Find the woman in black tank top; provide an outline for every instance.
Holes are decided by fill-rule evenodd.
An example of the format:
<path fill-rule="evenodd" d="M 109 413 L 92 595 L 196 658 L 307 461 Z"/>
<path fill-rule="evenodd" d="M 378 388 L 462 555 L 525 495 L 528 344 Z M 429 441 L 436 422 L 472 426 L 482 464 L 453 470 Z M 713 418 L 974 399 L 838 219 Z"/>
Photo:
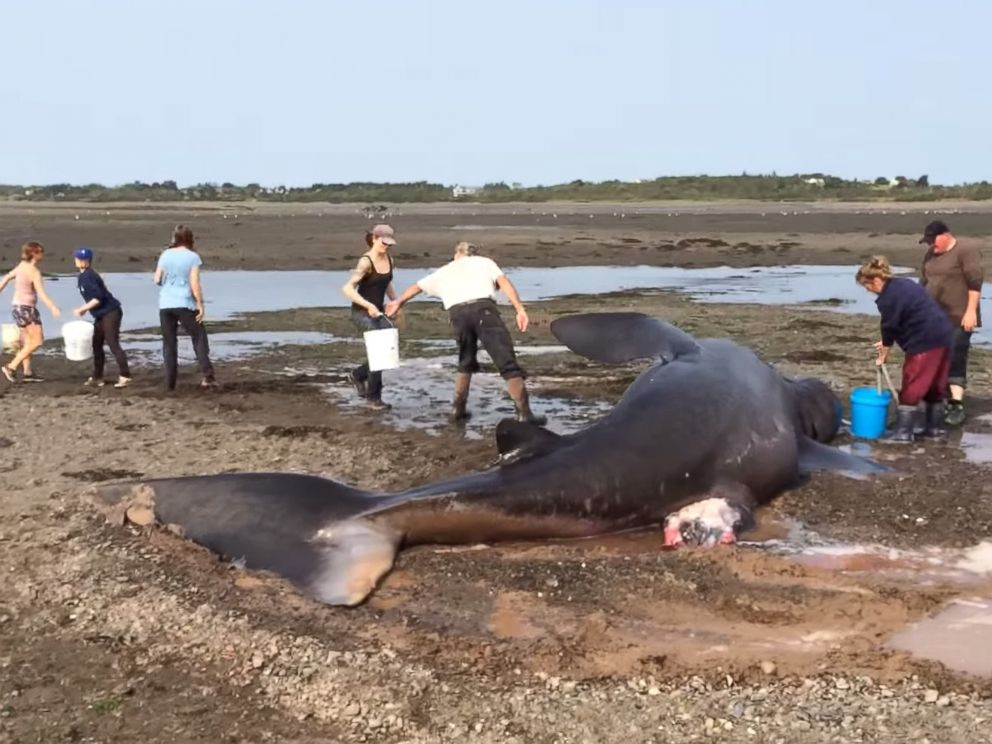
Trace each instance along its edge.
<path fill-rule="evenodd" d="M 392 259 L 387 252 L 385 256 L 389 267 L 387 273 L 380 273 L 376 268 L 375 263 L 368 254 L 361 257 L 360 264 L 365 266 L 367 273 L 359 280 L 355 286 L 356 291 L 361 298 L 371 303 L 380 313 L 384 313 L 385 297 L 391 284 L 393 275 L 393 264 Z M 367 308 L 353 301 L 351 307 L 354 312 L 367 315 L 371 314 Z"/>
<path fill-rule="evenodd" d="M 393 271 L 393 261 L 387 250 L 395 244 L 394 231 L 389 225 L 379 224 L 366 233 L 366 243 L 369 249 L 359 260 L 342 290 L 343 294 L 351 300 L 351 320 L 360 332 L 390 327 L 384 315 L 385 298 L 395 299 L 396 294 L 392 285 Z M 359 395 L 368 400 L 370 407 L 387 410 L 390 406 L 382 401 L 382 372 L 370 372 L 366 362 L 351 371 L 351 379 Z"/>

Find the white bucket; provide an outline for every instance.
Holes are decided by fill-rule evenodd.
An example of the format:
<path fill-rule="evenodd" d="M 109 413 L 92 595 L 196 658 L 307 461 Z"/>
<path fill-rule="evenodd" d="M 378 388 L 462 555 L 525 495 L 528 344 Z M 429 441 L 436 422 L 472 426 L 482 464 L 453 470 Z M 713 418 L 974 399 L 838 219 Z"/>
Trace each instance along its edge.
<path fill-rule="evenodd" d="M 363 332 L 370 371 L 380 371 L 399 367 L 399 345 L 398 330 L 394 327 Z"/>
<path fill-rule="evenodd" d="M 68 322 L 62 326 L 62 332 L 66 358 L 72 361 L 84 361 L 92 358 L 92 341 L 94 330 L 93 324 L 82 320 Z"/>
<path fill-rule="evenodd" d="M 20 330 L 15 324 L 2 324 L 0 327 L 0 346 L 5 351 L 16 352 L 20 345 Z"/>

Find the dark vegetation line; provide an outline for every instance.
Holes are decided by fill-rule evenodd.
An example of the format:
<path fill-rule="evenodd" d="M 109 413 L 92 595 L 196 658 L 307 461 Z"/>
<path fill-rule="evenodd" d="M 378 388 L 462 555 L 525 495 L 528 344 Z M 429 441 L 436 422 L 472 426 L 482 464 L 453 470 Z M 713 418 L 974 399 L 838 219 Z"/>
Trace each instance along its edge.
<path fill-rule="evenodd" d="M 255 183 L 243 185 L 207 183 L 180 187 L 173 181 L 149 183 L 135 182 L 116 186 L 56 184 L 38 186 L 0 185 L 0 199 L 12 201 L 238 201 L 351 203 L 476 202 L 489 203 L 512 202 L 579 201 L 726 200 L 810 201 L 827 200 L 897 201 L 904 202 L 950 199 L 985 200 L 992 198 L 992 184 L 986 181 L 955 185 L 931 185 L 926 175 L 913 179 L 880 177 L 872 181 L 849 180 L 818 173 L 786 176 L 766 175 L 662 177 L 653 180 L 592 182 L 579 180 L 551 186 L 527 186 L 498 182 L 475 187 L 454 186 L 425 182 L 395 183 L 315 183 L 308 187 L 265 187 Z"/>

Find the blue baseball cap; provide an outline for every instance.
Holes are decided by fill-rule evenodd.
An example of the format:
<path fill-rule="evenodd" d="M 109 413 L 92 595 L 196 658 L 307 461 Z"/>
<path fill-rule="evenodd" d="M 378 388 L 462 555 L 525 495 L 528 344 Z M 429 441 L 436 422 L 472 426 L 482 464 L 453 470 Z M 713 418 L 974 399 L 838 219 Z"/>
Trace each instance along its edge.
<path fill-rule="evenodd" d="M 88 261 L 91 261 L 93 257 L 93 250 L 86 246 L 76 247 L 72 255 L 77 259 Z"/>

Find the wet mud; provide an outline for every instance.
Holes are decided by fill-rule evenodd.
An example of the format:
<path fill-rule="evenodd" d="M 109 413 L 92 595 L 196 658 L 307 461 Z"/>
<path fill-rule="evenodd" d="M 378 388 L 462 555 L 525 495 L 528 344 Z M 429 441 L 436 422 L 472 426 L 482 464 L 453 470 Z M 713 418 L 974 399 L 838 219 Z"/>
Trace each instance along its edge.
<path fill-rule="evenodd" d="M 343 309 L 314 309 L 256 314 L 209 326 L 219 342 L 219 390 L 201 390 L 187 351 L 178 392 L 164 392 L 152 337 L 132 336 L 136 382 L 125 390 L 83 388 L 87 365 L 65 362 L 54 343 L 36 365 L 46 383 L 0 388 L 4 424 L 0 449 L 0 561 L 6 584 L 0 599 L 0 735 L 12 741 L 266 741 L 501 742 L 755 740 L 768 741 L 986 741 L 992 691 L 986 656 L 962 649 L 985 647 L 992 587 L 992 487 L 989 479 L 992 397 L 988 351 L 976 350 L 971 369 L 969 420 L 945 442 L 904 446 L 860 442 L 843 433 L 835 444 L 866 452 L 894 470 L 864 482 L 820 473 L 760 511 L 758 528 L 727 549 L 663 550 L 660 530 L 560 541 L 419 547 L 404 551 L 369 602 L 350 610 L 319 605 L 277 578 L 237 568 L 163 528 L 114 525 L 81 498 L 87 487 L 133 478 L 244 470 L 315 472 L 366 488 L 402 488 L 489 466 L 496 456 L 491 428 L 512 409 L 501 380 L 487 364 L 473 385 L 471 424 L 455 429 L 445 422 L 453 372 L 449 328 L 437 307 L 412 305 L 404 315 L 402 369 L 386 376 L 384 398 L 396 406 L 388 414 L 369 411 L 357 401 L 345 374 L 364 354 Z M 547 329 L 554 317 L 589 310 L 636 310 L 664 317 L 699 336 L 728 336 L 749 345 L 787 374 L 821 376 L 841 394 L 875 380 L 871 360 L 878 319 L 821 308 L 697 303 L 676 293 L 631 291 L 529 304 L 534 325 L 527 334 L 514 333 L 536 405 L 562 430 L 573 430 L 609 410 L 638 373 L 638 365 L 607 368 L 562 351 Z"/>

